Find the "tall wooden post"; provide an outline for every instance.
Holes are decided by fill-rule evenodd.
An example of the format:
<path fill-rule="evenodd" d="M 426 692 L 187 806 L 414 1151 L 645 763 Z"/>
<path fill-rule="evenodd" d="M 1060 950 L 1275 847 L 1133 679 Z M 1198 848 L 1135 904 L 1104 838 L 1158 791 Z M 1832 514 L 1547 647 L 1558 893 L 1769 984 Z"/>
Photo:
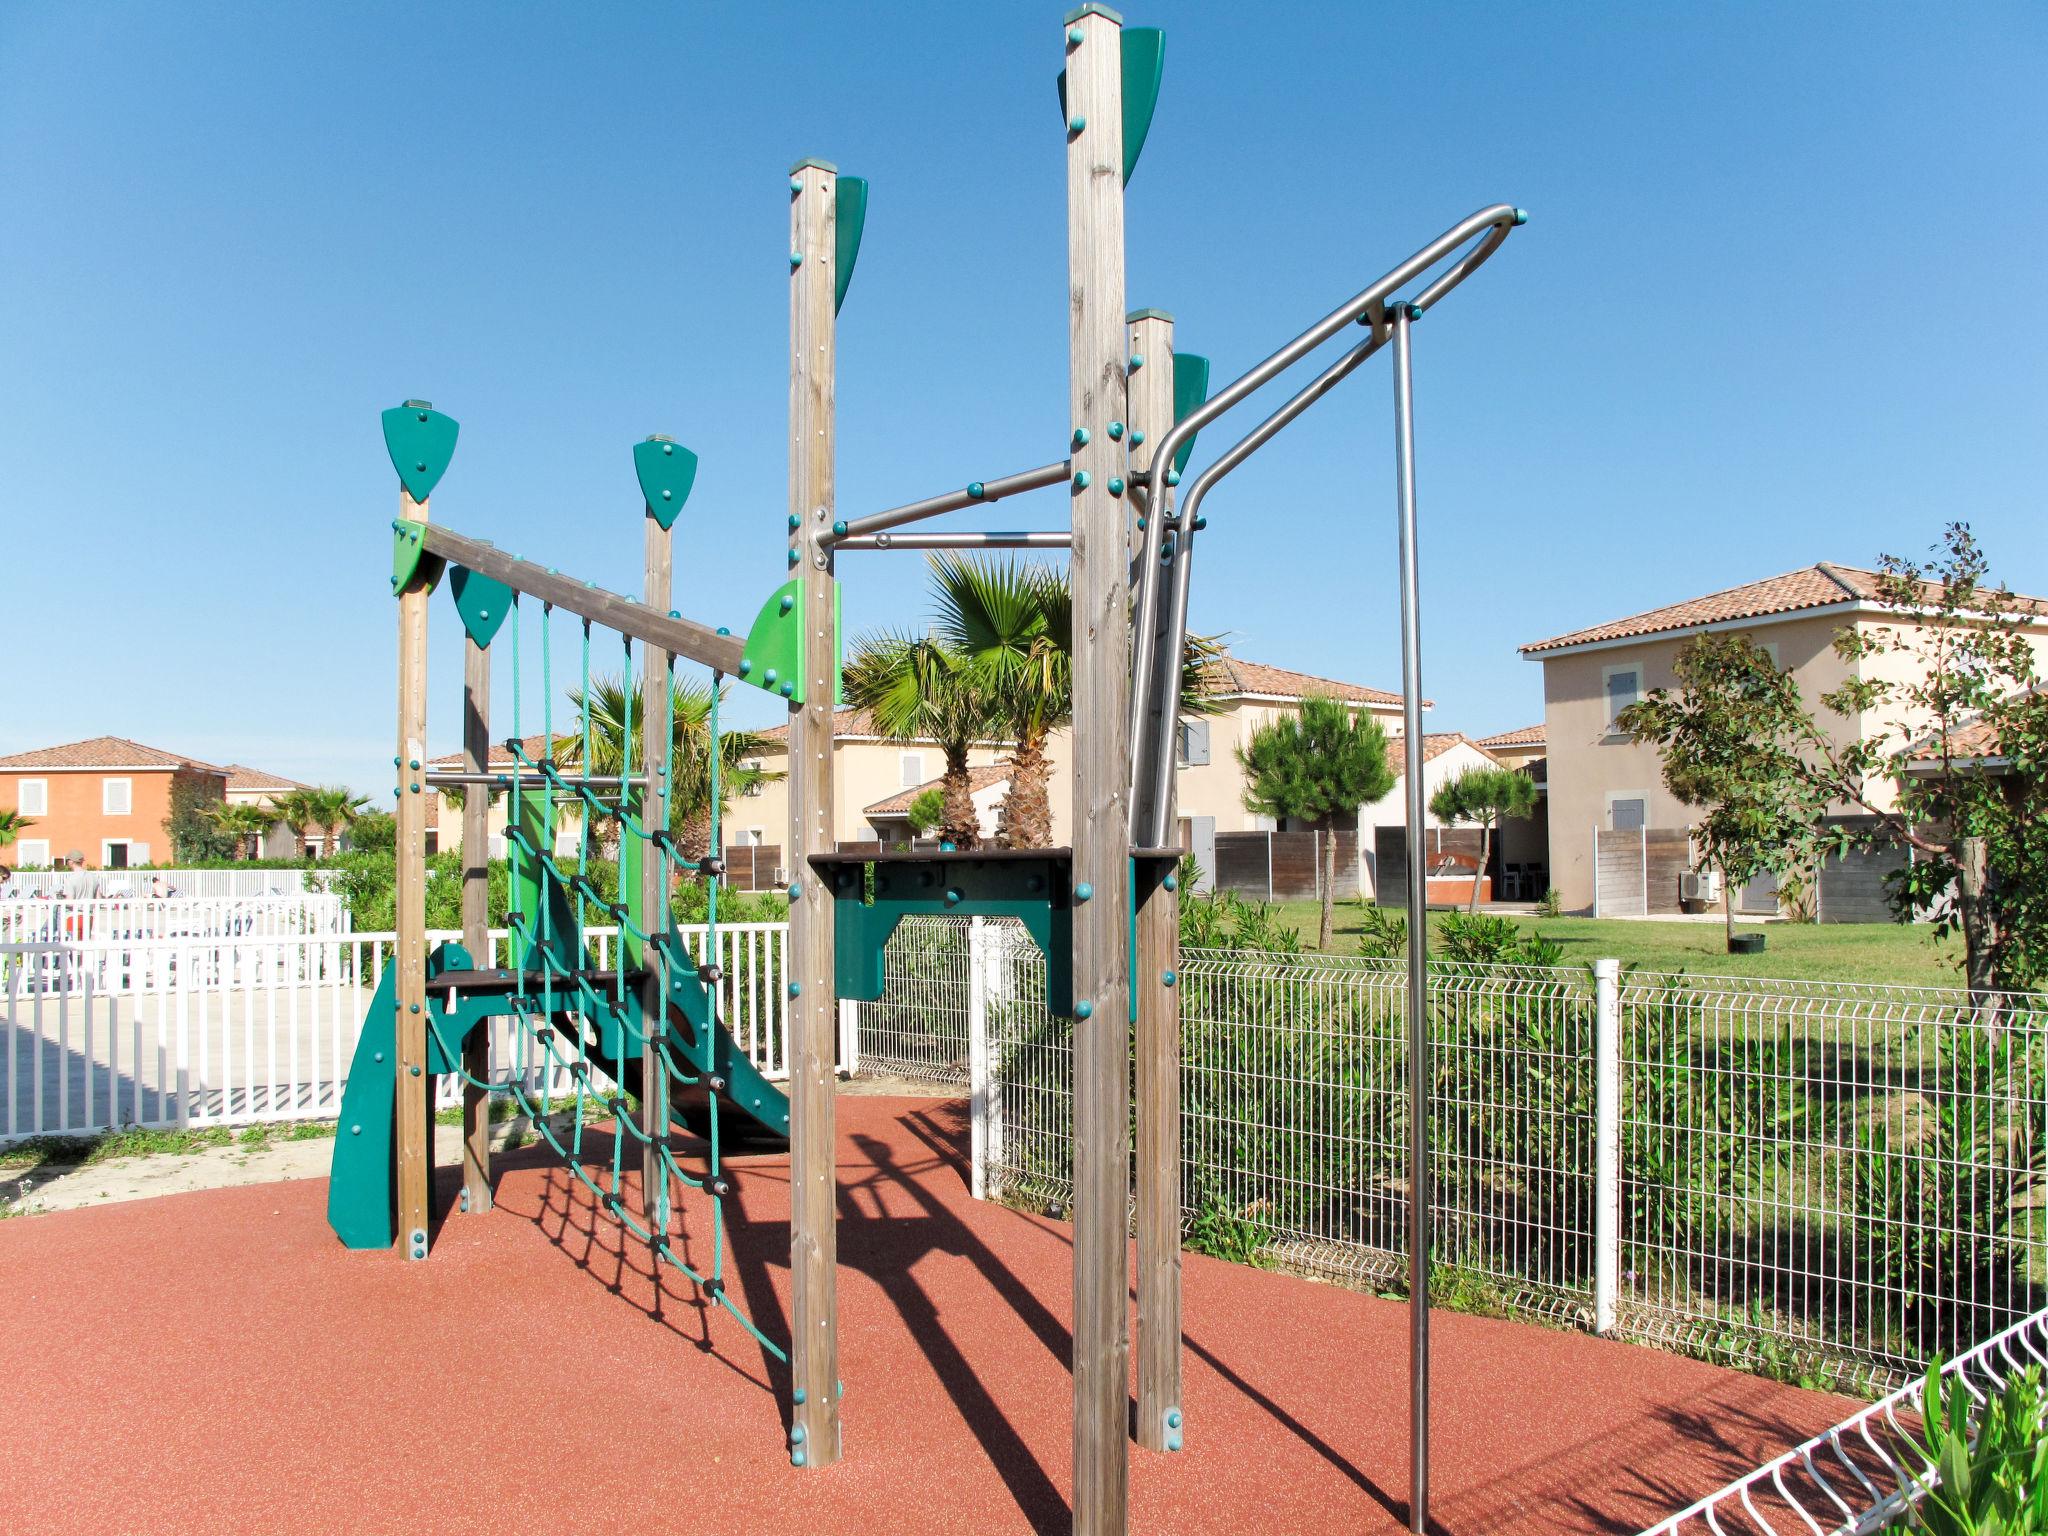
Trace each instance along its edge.
<path fill-rule="evenodd" d="M 464 1043 L 463 1209 L 473 1214 L 491 1210 L 493 1201 L 490 1165 L 489 1095 L 475 1084 L 490 1078 L 491 1024 L 472 1031 Z M 463 857 L 462 922 L 464 944 L 479 967 L 491 965 L 488 911 L 489 819 L 490 791 L 474 781 L 464 791 L 462 843 Z M 475 774 L 489 771 L 490 660 L 488 649 L 465 635 L 463 754 L 465 771 Z"/>
<path fill-rule="evenodd" d="M 416 574 L 398 596 L 397 780 L 395 897 L 396 907 L 396 1075 L 395 1104 L 396 1198 L 400 1247 L 408 1258 L 423 1259 L 427 1254 L 431 1166 L 426 1066 L 425 981 L 426 938 L 425 893 L 427 654 L 428 607 L 432 589 L 426 571 Z M 400 518 L 428 522 L 429 506 L 401 488 Z"/>
<path fill-rule="evenodd" d="M 1106 430 L 1112 420 L 1127 420 L 1121 95 L 1121 19 L 1106 6 L 1089 3 L 1066 17 L 1071 467 L 1074 658 L 1073 944 L 1074 1026 L 1074 1529 L 1078 1536 L 1119 1536 L 1126 1530 L 1128 1495 L 1128 1290 L 1130 912 L 1128 699 L 1130 659 L 1124 445 Z"/>
<path fill-rule="evenodd" d="M 1180 1020 L 1178 978 L 1179 878 L 1155 869 L 1140 874 L 1137 888 L 1136 1035 L 1136 1190 L 1138 1270 L 1138 1444 L 1152 1450 L 1179 1450 L 1182 1444 L 1181 1361 L 1181 1241 Z M 1151 467 L 1155 450 L 1173 424 L 1172 316 L 1149 308 L 1129 316 L 1129 353 L 1147 362 L 1128 379 L 1130 468 L 1141 473 Z M 1174 496 L 1161 474 L 1154 482 L 1152 505 L 1162 517 L 1171 511 Z M 1143 537 L 1132 524 L 1133 551 L 1142 550 Z M 1175 827 L 1170 786 L 1166 826 Z M 1163 567 L 1147 579 L 1167 580 Z"/>
<path fill-rule="evenodd" d="M 650 1005 L 642 1011 L 648 1026 L 641 1056 L 642 1204 L 651 1231 L 667 1225 L 667 1184 L 660 1151 L 669 1127 L 668 1077 L 662 1067 L 659 1038 L 666 1016 L 667 978 L 662 973 L 663 957 L 655 945 L 642 945 L 642 964 L 649 971 L 644 994 Z M 652 833 L 668 827 L 667 766 L 673 738 L 669 653 L 656 646 L 642 644 L 642 770 L 649 780 L 639 799 L 642 825 Z M 645 603 L 658 612 L 668 613 L 672 595 L 673 535 L 648 507 L 645 517 Z M 668 925 L 667 865 L 661 848 L 650 841 L 640 845 L 639 924 L 648 934 L 659 935 Z M 631 804 L 631 792 L 622 785 L 621 800 Z"/>
<path fill-rule="evenodd" d="M 788 853 L 791 930 L 787 983 L 791 1090 L 792 1271 L 794 1296 L 792 1460 L 800 1465 L 829 1466 L 840 1454 L 837 1340 L 835 1040 L 832 908 L 826 885 L 808 865 L 810 854 L 833 851 L 832 718 L 835 679 L 834 574 L 828 535 L 834 518 L 835 242 L 836 167 L 807 158 L 791 170 L 789 570 L 801 580 L 803 701 L 792 705 Z"/>

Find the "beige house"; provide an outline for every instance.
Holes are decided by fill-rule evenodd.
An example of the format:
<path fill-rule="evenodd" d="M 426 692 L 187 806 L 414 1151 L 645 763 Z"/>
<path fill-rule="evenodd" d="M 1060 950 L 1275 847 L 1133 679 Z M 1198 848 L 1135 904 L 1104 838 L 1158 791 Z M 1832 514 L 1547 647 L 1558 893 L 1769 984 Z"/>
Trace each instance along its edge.
<path fill-rule="evenodd" d="M 284 777 L 239 764 L 230 764 L 222 771 L 227 775 L 223 797 L 228 803 L 254 804 L 274 813 L 280 796 L 310 787 Z M 264 834 L 260 846 L 260 856 L 270 859 L 317 857 L 327 851 L 328 829 L 309 826 L 302 835 L 295 836 L 290 828 L 280 821 Z"/>
<path fill-rule="evenodd" d="M 1498 834 L 1500 878 L 1496 888 L 1506 900 L 1535 900 L 1549 888 L 1549 821 L 1547 747 L 1544 725 L 1539 723 L 1480 738 L 1476 744 L 1502 765 L 1527 773 L 1537 784 L 1537 801 L 1531 817 L 1504 821 Z"/>
<path fill-rule="evenodd" d="M 1879 576 L 1870 570 L 1824 563 L 1525 645 L 1520 654 L 1543 664 L 1550 876 L 1567 910 L 1590 910 L 1595 900 L 1595 831 L 1684 831 L 1693 814 L 1664 787 L 1658 750 L 1629 740 L 1612 726 L 1620 711 L 1655 689 L 1675 687 L 1674 661 L 1684 641 L 1702 632 L 1743 631 L 1793 677 L 1809 706 L 1845 682 L 1854 667 L 1861 676 L 1894 675 L 1907 661 L 1896 655 L 1846 662 L 1832 648 L 1839 630 L 1914 626 L 1916 617 L 1879 601 Z M 1816 716 L 1842 742 L 1896 735 L 1895 722 L 1872 713 L 1847 721 L 1819 709 Z M 2048 642 L 2048 603 L 2025 599 L 2042 617 L 2031 630 L 2038 649 Z M 1650 895 L 1651 911 L 1668 909 L 1661 881 Z M 1890 787 L 1873 783 L 1869 790 L 1881 805 Z"/>

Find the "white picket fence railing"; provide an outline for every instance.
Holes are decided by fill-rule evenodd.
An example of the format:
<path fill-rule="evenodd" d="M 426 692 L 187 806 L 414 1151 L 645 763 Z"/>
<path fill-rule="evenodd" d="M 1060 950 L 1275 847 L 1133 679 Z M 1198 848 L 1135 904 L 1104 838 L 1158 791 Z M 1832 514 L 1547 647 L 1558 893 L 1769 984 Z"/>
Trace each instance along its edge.
<path fill-rule="evenodd" d="M 153 939 L 336 934 L 350 932 L 351 919 L 341 896 L 317 893 L 267 897 L 65 898 L 0 901 L 0 944 L 83 943 Z"/>
<path fill-rule="evenodd" d="M 366 1009 L 395 946 L 390 932 L 0 944 L 0 1142 L 45 1134 L 80 1136 L 122 1127 L 211 1126 L 336 1116 Z M 786 924 L 720 924 L 718 946 L 721 1015 L 750 1060 L 769 1078 L 786 1078 Z M 617 929 L 585 930 L 598 967 L 611 966 Z M 494 1072 L 509 1070 L 510 1023 L 499 1020 L 493 1034 Z M 705 927 L 693 925 L 680 930 L 692 953 L 704 960 Z M 460 1102 L 459 1081 L 447 1076 L 439 1085 L 442 1107 Z M 574 1094 L 566 1073 L 556 1081 L 529 1085 L 547 1094 Z M 499 964 L 506 932 L 495 930 L 485 964 Z M 430 933 L 430 943 L 460 938 L 451 931 Z"/>
<path fill-rule="evenodd" d="M 337 871 L 323 868 L 275 868 L 201 869 L 153 868 L 79 870 L 26 870 L 13 873 L 0 900 L 22 897 L 77 900 L 160 897 L 249 900 L 255 898 L 323 894 L 331 891 Z"/>

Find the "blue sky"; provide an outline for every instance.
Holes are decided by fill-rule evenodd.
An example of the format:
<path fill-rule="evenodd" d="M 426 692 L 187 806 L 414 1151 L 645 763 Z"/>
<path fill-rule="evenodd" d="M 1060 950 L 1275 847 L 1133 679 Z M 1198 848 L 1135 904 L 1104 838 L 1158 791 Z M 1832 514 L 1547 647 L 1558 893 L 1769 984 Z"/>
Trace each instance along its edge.
<path fill-rule="evenodd" d="M 1058 5 L 979 6 L 10 5 L 0 25 L 0 525 L 5 537 L 0 752 L 104 733 L 382 793 L 394 708 L 388 525 L 396 500 L 376 413 L 410 395 L 430 398 L 464 424 L 436 519 L 613 587 L 638 586 L 640 519 L 628 450 L 647 431 L 675 432 L 704 462 L 678 537 L 679 605 L 738 628 L 783 574 L 787 165 L 818 154 L 873 183 L 867 239 L 841 324 L 839 507 L 848 516 L 1057 457 L 1065 432 L 1063 160 L 1051 78 L 1061 59 Z M 1498 199 L 1529 207 L 1533 222 L 1416 337 L 1426 681 L 1438 726 L 1484 733 L 1540 718 L 1540 677 L 1517 643 L 1826 558 L 1855 565 L 1928 545 L 1948 518 L 1970 519 L 2014 587 L 2048 592 L 2048 333 L 2039 256 L 2048 227 L 2048 13 L 2033 5 L 1255 7 L 1172 3 L 1126 16 L 1167 28 L 1166 89 L 1129 201 L 1129 300 L 1176 312 L 1180 342 L 1231 378 L 1460 216 Z M 1398 681 L 1389 389 L 1371 367 L 1213 496 L 1193 619 L 1254 659 L 1390 687 Z M 848 627 L 917 619 L 924 574 L 913 556 L 846 559 Z M 433 711 L 440 740 L 456 744 L 457 626 L 438 604 Z M 1011 501 L 987 526 L 1055 526 L 1065 501 Z M 733 717 L 765 724 L 778 706 L 748 693 Z"/>

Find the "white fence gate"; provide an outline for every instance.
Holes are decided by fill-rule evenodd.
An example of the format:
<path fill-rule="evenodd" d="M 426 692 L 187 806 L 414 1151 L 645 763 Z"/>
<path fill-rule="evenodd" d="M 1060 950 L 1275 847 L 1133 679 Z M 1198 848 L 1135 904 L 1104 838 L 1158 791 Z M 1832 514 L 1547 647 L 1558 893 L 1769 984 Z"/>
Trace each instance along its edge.
<path fill-rule="evenodd" d="M 394 951 L 395 935 L 337 933 L 0 944 L 0 1141 L 44 1134 L 88 1135 L 120 1127 L 229 1125 L 336 1116 L 366 1008 Z M 680 930 L 693 954 L 718 961 L 721 1013 L 742 1051 L 769 1078 L 786 1078 L 786 924 L 720 924 L 717 957 L 703 956 L 706 928 L 696 924 Z M 610 967 L 616 929 L 585 930 L 599 967 Z M 493 1036 L 497 1071 L 510 1061 L 502 1021 Z M 459 1082 L 450 1076 L 440 1082 L 442 1108 L 460 1102 Z M 487 964 L 495 964 L 506 932 L 494 929 Z M 574 1093 L 566 1074 L 546 1092 Z M 455 932 L 435 932 L 429 942 L 460 938 Z"/>

